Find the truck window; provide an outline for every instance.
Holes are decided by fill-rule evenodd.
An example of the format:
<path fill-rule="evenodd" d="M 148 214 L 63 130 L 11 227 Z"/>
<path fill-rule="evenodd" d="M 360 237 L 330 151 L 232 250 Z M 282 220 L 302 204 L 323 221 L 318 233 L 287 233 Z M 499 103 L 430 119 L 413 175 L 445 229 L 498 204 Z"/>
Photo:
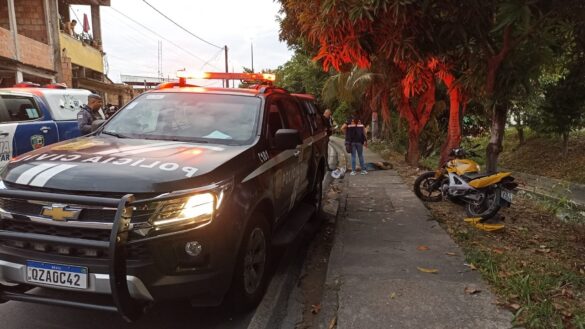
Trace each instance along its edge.
<path fill-rule="evenodd" d="M 271 102 L 268 106 L 267 129 L 268 140 L 271 147 L 275 146 L 274 142 L 274 138 L 277 131 L 285 127 L 284 121 L 279 108 L 276 102 Z"/>
<path fill-rule="evenodd" d="M 39 119 L 42 115 L 36 104 L 32 98 L 24 96 L 10 95 L 0 95 L 0 110 L 2 113 L 0 116 L 0 122 L 14 122 L 31 121 Z"/>
<path fill-rule="evenodd" d="M 288 128 L 293 129 L 297 129 L 301 135 L 302 139 L 309 137 L 309 134 L 305 126 L 301 110 L 297 104 L 293 99 L 282 97 L 284 98 L 279 99 L 279 106 L 283 111 L 285 115 L 287 120 Z"/>

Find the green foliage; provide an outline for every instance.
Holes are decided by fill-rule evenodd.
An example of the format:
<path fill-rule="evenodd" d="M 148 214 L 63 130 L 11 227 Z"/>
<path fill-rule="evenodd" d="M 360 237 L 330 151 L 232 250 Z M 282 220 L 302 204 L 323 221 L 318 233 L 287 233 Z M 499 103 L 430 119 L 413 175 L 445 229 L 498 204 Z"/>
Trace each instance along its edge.
<path fill-rule="evenodd" d="M 353 112 L 350 106 L 345 102 L 340 102 L 336 107 L 332 109 L 334 121 L 340 126 L 348 120 L 350 116 Z"/>
<path fill-rule="evenodd" d="M 572 325 L 573 324 L 575 328 L 580 329 L 585 329 L 585 311 L 581 310 L 576 314 L 575 315 L 572 321 Z"/>
<path fill-rule="evenodd" d="M 582 63 L 576 63 L 568 75 L 560 80 L 557 84 L 549 86 L 545 90 L 545 100 L 542 106 L 538 108 L 536 114 L 530 118 L 529 125 L 534 129 L 539 132 L 549 133 L 559 135 L 563 135 L 575 130 L 585 127 L 585 70 Z"/>
<path fill-rule="evenodd" d="M 327 79 L 323 85 L 323 101 L 327 104 L 333 104 L 337 102 L 344 102 L 354 106 L 357 108 L 361 108 L 360 104 L 364 101 L 364 93 L 366 89 L 374 80 L 377 75 L 372 73 L 365 69 L 358 68 L 356 65 L 349 72 L 341 72 L 331 76 Z"/>
<path fill-rule="evenodd" d="M 276 79 L 275 84 L 286 89 L 292 93 L 307 93 L 315 96 L 320 100 L 323 85 L 329 74 L 325 73 L 317 63 L 313 62 L 310 56 L 302 51 L 297 50 L 293 56 L 288 62 L 281 66 L 276 71 Z"/>

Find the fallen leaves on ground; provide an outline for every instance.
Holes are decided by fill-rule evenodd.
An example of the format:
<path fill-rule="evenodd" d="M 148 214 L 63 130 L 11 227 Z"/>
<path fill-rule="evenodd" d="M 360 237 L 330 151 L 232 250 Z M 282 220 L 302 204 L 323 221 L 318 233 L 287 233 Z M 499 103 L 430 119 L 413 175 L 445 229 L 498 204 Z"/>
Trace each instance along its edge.
<path fill-rule="evenodd" d="M 393 299 L 397 298 L 396 297 L 396 293 L 394 292 L 393 292 L 390 294 L 390 298 Z"/>
<path fill-rule="evenodd" d="M 522 306 L 516 303 L 511 304 L 507 305 L 512 309 L 516 311 L 518 311 L 521 307 Z"/>
<path fill-rule="evenodd" d="M 516 313 L 514 324 L 528 328 L 532 328 L 526 321 L 540 324 L 542 328 L 553 327 L 560 320 L 565 328 L 573 328 L 577 310 L 581 311 L 585 302 L 585 294 L 581 292 L 585 284 L 578 284 L 585 275 L 585 262 L 582 257 L 585 253 L 585 224 L 564 222 L 551 213 L 540 203 L 526 196 L 518 196 L 510 208 L 504 208 L 499 212 L 505 219 L 506 229 L 496 234 L 478 230 L 463 221 L 465 210 L 459 205 L 449 202 L 425 203 L 435 219 L 441 226 L 464 251 L 444 252 L 448 256 L 466 256 L 482 274 L 501 301 L 501 305 Z M 413 184 L 419 173 L 416 169 L 407 165 L 404 161 L 404 155 L 389 150 L 389 159 L 412 191 Z M 518 280 L 525 278 L 529 280 L 543 275 L 554 281 L 558 288 L 541 291 L 528 285 L 522 294 L 516 293 Z M 552 311 L 555 316 L 565 317 L 565 319 L 553 318 L 546 312 L 547 316 L 539 315 L 539 303 L 533 303 L 545 299 L 550 300 L 565 307 Z M 566 280 L 571 281 L 578 286 L 567 286 Z M 563 294 L 562 289 L 567 289 Z"/>
<path fill-rule="evenodd" d="M 439 272 L 438 269 L 426 268 L 421 267 L 417 267 L 417 269 L 421 272 L 427 273 L 436 274 Z"/>
<path fill-rule="evenodd" d="M 471 295 L 476 294 L 481 292 L 481 290 L 474 287 L 465 287 L 464 291 L 466 292 L 464 293 Z"/>
<path fill-rule="evenodd" d="M 417 250 L 422 251 L 426 251 L 431 249 L 427 246 L 423 245 L 419 245 L 417 248 Z"/>
<path fill-rule="evenodd" d="M 336 316 L 330 320 L 329 324 L 328 329 L 332 329 L 336 328 L 337 321 L 337 317 Z"/>
<path fill-rule="evenodd" d="M 504 254 L 504 249 L 498 248 L 493 248 L 492 251 L 498 254 Z"/>
<path fill-rule="evenodd" d="M 319 304 L 314 304 L 312 305 L 311 306 L 311 311 L 313 314 L 317 314 L 319 313 L 321 309 L 321 305 Z"/>
<path fill-rule="evenodd" d="M 466 266 L 472 270 L 477 270 L 477 267 L 472 263 L 464 263 L 465 267 Z"/>

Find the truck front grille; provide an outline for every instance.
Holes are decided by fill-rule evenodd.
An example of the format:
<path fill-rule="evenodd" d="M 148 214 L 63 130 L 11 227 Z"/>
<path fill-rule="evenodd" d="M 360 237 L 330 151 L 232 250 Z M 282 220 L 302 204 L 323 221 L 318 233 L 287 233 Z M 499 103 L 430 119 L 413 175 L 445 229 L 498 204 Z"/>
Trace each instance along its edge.
<path fill-rule="evenodd" d="M 72 227 L 50 225 L 15 219 L 17 220 L 4 219 L 0 221 L 0 229 L 7 231 L 25 233 L 33 233 L 54 236 L 92 240 L 103 241 L 109 241 L 110 235 L 110 230 Z M 4 239 L 0 241 L 1 246 L 32 250 L 39 252 L 58 254 L 68 256 L 96 258 L 108 258 L 108 251 L 104 250 L 70 247 L 47 242 L 39 243 Z M 148 260 L 151 256 L 147 245 L 141 243 L 127 246 L 127 258 L 130 260 Z"/>
<path fill-rule="evenodd" d="M 37 203 L 33 203 L 26 200 L 16 199 L 8 199 L 0 198 L 0 207 L 7 212 L 17 215 L 30 216 L 40 216 L 44 205 Z M 97 222 L 101 222 L 112 223 L 115 216 L 116 210 L 110 209 L 87 208 L 74 206 L 73 207 L 82 209 L 78 221 Z M 150 216 L 150 211 L 140 210 L 137 209 L 133 211 L 133 221 L 134 223 L 147 221 Z"/>

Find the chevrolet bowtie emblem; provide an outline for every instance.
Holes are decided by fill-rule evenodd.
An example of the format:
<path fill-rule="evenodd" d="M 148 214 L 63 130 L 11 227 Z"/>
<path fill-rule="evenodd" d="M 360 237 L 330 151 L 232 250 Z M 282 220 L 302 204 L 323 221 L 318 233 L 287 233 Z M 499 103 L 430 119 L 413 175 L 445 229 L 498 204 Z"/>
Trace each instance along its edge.
<path fill-rule="evenodd" d="M 61 205 L 55 204 L 50 206 L 44 206 L 41 212 L 41 216 L 49 217 L 56 221 L 63 221 L 71 219 L 77 219 L 81 211 L 80 209 L 74 209 L 70 208 L 66 205 Z"/>

